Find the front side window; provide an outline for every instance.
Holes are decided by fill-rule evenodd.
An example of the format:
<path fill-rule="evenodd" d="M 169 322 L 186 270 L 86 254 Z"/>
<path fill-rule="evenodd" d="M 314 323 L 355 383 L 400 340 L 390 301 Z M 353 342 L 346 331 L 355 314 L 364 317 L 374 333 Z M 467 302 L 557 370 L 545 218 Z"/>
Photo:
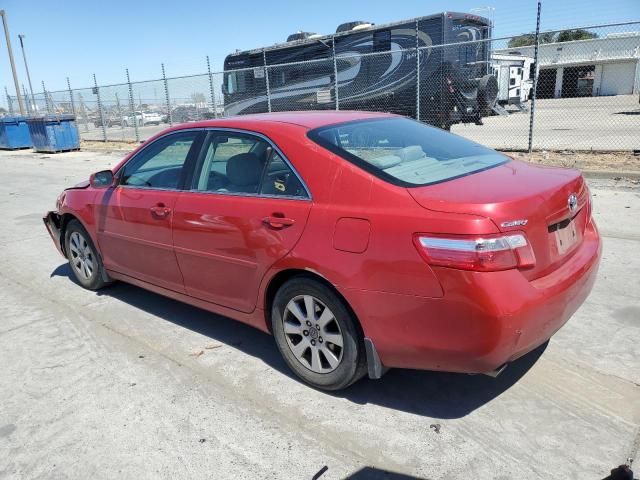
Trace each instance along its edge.
<path fill-rule="evenodd" d="M 195 131 L 172 134 L 157 140 L 147 146 L 123 167 L 123 171 L 120 181 L 120 185 L 151 188 L 175 189 L 179 187 L 182 171 L 190 150 L 199 133 Z"/>
<path fill-rule="evenodd" d="M 393 184 L 409 187 L 428 185 L 464 176 L 500 165 L 509 161 L 508 157 L 486 147 L 436 128 L 405 118 L 382 118 L 384 119 L 363 120 L 328 126 L 310 131 L 307 135 L 315 142 L 367 171 Z"/>

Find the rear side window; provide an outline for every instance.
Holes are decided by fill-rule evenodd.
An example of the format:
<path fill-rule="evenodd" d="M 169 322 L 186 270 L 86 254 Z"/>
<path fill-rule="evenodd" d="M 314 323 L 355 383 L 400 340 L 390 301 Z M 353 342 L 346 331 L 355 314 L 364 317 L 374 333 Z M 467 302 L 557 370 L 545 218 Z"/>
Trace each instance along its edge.
<path fill-rule="evenodd" d="M 374 32 L 373 37 L 373 52 L 380 52 L 389 51 L 391 48 L 391 30 L 383 30 Z"/>
<path fill-rule="evenodd" d="M 409 187 L 433 184 L 464 176 L 498 166 L 509 161 L 508 157 L 488 148 L 444 131 L 407 118 L 381 118 L 383 119 L 362 120 L 327 126 L 310 131 L 308 135 L 313 141 L 384 180 L 397 185 Z"/>
<path fill-rule="evenodd" d="M 269 146 L 267 142 L 257 137 L 241 134 L 229 133 L 231 134 L 221 133 L 210 136 L 208 143 L 205 147 L 205 155 L 195 188 L 201 191 L 243 193 L 257 193 L 260 181 L 268 153 Z"/>
<path fill-rule="evenodd" d="M 289 165 L 267 140 L 250 134 L 231 132 L 216 132 L 209 136 L 205 146 L 198 171 L 194 178 L 193 190 L 209 192 L 278 196 L 308 198 L 306 190 L 296 174 Z"/>
<path fill-rule="evenodd" d="M 299 179 L 280 155 L 277 151 L 273 151 L 263 177 L 260 194 L 295 197 L 307 198 L 307 193 Z"/>

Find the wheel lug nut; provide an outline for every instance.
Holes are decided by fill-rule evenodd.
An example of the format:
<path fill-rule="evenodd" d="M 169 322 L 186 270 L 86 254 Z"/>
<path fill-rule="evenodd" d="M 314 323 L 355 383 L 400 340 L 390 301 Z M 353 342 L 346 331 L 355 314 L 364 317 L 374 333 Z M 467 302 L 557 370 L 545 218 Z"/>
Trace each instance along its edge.
<path fill-rule="evenodd" d="M 311 345 L 314 346 L 315 346 L 316 343 L 315 340 L 311 340 Z"/>
<path fill-rule="evenodd" d="M 323 343 L 323 338 L 321 337 L 319 337 L 319 342 L 322 343 Z"/>
<path fill-rule="evenodd" d="M 310 326 L 312 325 L 310 321 L 308 321 L 306 322 L 307 326 L 311 327 Z"/>
<path fill-rule="evenodd" d="M 315 328 L 319 330 L 320 328 L 318 324 L 317 325 L 316 323 Z"/>
<path fill-rule="evenodd" d="M 308 336 L 309 334 L 308 330 L 304 330 L 303 333 L 305 336 Z"/>

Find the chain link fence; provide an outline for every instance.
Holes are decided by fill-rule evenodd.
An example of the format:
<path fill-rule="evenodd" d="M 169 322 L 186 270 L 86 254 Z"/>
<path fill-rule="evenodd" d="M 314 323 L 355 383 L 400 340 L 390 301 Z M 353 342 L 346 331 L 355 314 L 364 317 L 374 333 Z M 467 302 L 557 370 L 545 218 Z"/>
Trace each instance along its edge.
<path fill-rule="evenodd" d="M 509 37 L 407 48 L 391 44 L 387 51 L 355 54 L 328 52 L 325 57 L 297 62 L 257 66 L 212 73 L 208 57 L 205 74 L 167 78 L 163 64 L 161 79 L 131 83 L 127 70 L 125 82 L 114 85 L 100 85 L 95 76 L 92 88 L 72 89 L 51 92 L 46 89 L 32 97 L 24 91 L 28 115 L 67 113 L 76 115 L 82 140 L 142 142 L 170 125 L 251 113 L 310 110 L 361 110 L 391 112 L 415 118 L 499 150 L 634 150 L 640 148 L 640 21 L 554 31 L 536 32 Z M 9 114 L 17 113 L 17 100 L 5 90 Z"/>

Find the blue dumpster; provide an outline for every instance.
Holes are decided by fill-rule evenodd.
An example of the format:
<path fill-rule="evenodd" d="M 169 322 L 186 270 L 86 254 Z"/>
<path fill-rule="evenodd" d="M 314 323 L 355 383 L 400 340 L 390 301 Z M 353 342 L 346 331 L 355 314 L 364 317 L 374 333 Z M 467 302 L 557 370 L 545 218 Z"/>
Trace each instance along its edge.
<path fill-rule="evenodd" d="M 40 117 L 36 117 L 28 119 L 28 125 L 34 149 L 39 152 L 48 152 L 50 153 L 63 151 L 78 150 L 80 147 L 80 141 L 77 127 L 74 115 L 48 115 Z"/>
<path fill-rule="evenodd" d="M 30 135 L 26 117 L 16 116 L 0 118 L 0 148 L 5 149 L 13 149 L 28 148 L 32 146 L 32 141 Z"/>

